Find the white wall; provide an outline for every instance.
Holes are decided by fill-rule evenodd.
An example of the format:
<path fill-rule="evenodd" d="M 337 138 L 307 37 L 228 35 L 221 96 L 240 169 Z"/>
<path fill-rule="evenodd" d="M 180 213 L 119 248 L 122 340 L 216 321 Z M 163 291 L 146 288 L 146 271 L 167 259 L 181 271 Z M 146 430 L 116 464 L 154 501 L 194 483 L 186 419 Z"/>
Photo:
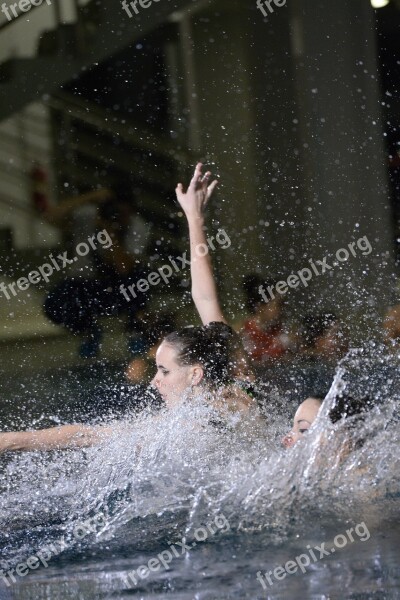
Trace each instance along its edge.
<path fill-rule="evenodd" d="M 29 247 L 50 247 L 59 241 L 60 236 L 57 230 L 47 225 L 41 224 L 31 206 L 31 184 L 29 173 L 35 160 L 45 167 L 50 176 L 50 188 L 52 188 L 51 139 L 49 112 L 46 106 L 41 103 L 32 103 L 19 113 L 0 123 L 0 227 L 12 227 L 14 244 L 17 249 Z M 35 56 L 40 32 L 55 28 L 55 0 L 49 6 L 45 0 L 42 5 L 12 20 L 7 27 L 0 31 L 0 63 L 12 57 L 22 58 L 31 58 Z M 62 11 L 63 22 L 68 23 L 75 20 L 74 4 L 72 0 L 62 0 L 60 3 Z M 0 12 L 0 24 L 8 21 L 6 15 Z M 80 0 L 79 4 L 84 7 L 90 0 Z M 6 0 L 5 3 L 8 7 L 16 1 Z"/>
<path fill-rule="evenodd" d="M 23 111 L 0 123 L 0 227 L 11 227 L 13 234 L 14 246 L 18 249 L 29 247 L 50 247 L 59 241 L 59 232 L 49 225 L 41 223 L 32 207 L 32 197 L 30 173 L 34 162 L 37 161 L 45 168 L 49 175 L 49 188 L 54 190 L 52 171 L 52 145 L 49 114 L 48 108 L 40 103 L 34 103 L 27 106 Z"/>
<path fill-rule="evenodd" d="M 8 26 L 0 32 L 0 60 L 2 61 L 12 57 L 28 58 L 33 56 L 36 52 L 39 34 L 44 31 L 55 28 L 56 27 L 54 2 L 60 0 L 53 0 L 52 4 L 48 5 L 46 0 L 42 5 L 26 13 L 21 14 L 18 18 L 12 20 Z M 63 21 L 66 23 L 74 22 L 75 18 L 74 3 L 70 0 L 62 0 L 61 4 Z M 7 16 L 0 12 L 0 24 L 8 23 Z M 15 3 L 15 0 L 6 0 L 5 3 L 7 7 Z M 89 0 L 80 0 L 79 5 L 84 6 L 88 4 Z"/>

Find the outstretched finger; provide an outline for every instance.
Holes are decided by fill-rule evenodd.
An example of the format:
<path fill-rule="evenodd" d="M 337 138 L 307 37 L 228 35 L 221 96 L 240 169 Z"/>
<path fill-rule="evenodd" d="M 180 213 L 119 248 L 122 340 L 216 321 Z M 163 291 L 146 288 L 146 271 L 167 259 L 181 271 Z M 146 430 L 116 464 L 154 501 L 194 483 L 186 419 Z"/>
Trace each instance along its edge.
<path fill-rule="evenodd" d="M 211 196 L 214 190 L 218 184 L 219 183 L 218 180 L 215 180 L 208 186 L 207 191 L 207 198 L 208 200 Z"/>
<path fill-rule="evenodd" d="M 182 183 L 178 183 L 175 189 L 175 192 L 178 199 L 184 196 L 184 190 L 183 185 Z"/>
<path fill-rule="evenodd" d="M 192 179 L 191 179 L 189 187 L 194 188 L 196 187 L 197 183 L 201 180 L 202 176 L 202 168 L 203 166 L 201 162 L 197 163 L 195 169 Z"/>

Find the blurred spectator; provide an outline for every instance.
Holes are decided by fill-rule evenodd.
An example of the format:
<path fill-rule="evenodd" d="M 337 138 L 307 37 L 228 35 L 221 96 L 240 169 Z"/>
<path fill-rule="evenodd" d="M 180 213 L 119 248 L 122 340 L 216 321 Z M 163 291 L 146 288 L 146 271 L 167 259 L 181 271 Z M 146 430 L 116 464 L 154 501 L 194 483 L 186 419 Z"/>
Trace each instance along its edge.
<path fill-rule="evenodd" d="M 320 314 L 308 314 L 302 321 L 300 349 L 303 355 L 310 357 L 321 358 L 328 360 L 337 360 L 343 357 L 348 350 L 348 340 L 346 335 L 336 316 L 332 313 L 322 313 Z"/>
<path fill-rule="evenodd" d="M 389 154 L 389 178 L 391 190 L 393 213 L 395 224 L 394 232 L 395 236 L 396 258 L 397 265 L 400 265 L 400 183 L 400 141 L 398 137 L 398 133 L 390 135 L 391 139 Z"/>
<path fill-rule="evenodd" d="M 75 271 L 71 273 L 47 295 L 44 307 L 46 315 L 54 322 L 65 327 L 74 334 L 83 334 L 87 337 L 80 346 L 80 356 L 84 358 L 94 357 L 98 354 L 102 339 L 102 331 L 99 321 L 100 316 L 128 314 L 127 328 L 129 335 L 128 346 L 133 355 L 145 350 L 147 346 L 145 325 L 142 312 L 148 302 L 148 295 L 144 293 L 138 294 L 128 302 L 119 290 L 121 285 L 128 286 L 146 276 L 147 270 L 140 260 L 145 250 L 150 228 L 135 211 L 134 200 L 131 195 L 129 182 L 125 181 L 109 190 L 100 190 L 64 201 L 59 208 L 43 212 L 48 220 L 60 223 L 77 208 L 93 202 L 99 204 L 93 220 L 95 235 L 99 238 L 101 232 L 109 239 L 109 244 L 96 244 L 86 257 L 88 264 L 84 267 L 75 265 Z M 77 241 L 75 229 L 74 234 L 77 245 L 88 241 L 88 235 L 83 235 L 82 228 L 78 228 L 81 236 Z"/>
<path fill-rule="evenodd" d="M 383 323 L 384 335 L 384 340 L 386 344 L 390 347 L 397 349 L 399 345 L 400 339 L 400 304 L 397 304 L 390 308 L 389 308 L 385 314 Z"/>
<path fill-rule="evenodd" d="M 284 331 L 283 322 L 283 298 L 279 295 L 267 302 L 264 301 L 259 290 L 262 285 L 266 290 L 268 286 L 275 286 L 276 282 L 271 279 L 266 280 L 262 278 L 257 274 L 251 274 L 245 277 L 243 284 L 243 288 L 246 299 L 246 307 L 250 317 L 245 320 L 241 328 L 245 348 L 253 361 L 260 363 L 273 359 L 279 358 L 286 354 L 292 345 L 290 335 Z"/>

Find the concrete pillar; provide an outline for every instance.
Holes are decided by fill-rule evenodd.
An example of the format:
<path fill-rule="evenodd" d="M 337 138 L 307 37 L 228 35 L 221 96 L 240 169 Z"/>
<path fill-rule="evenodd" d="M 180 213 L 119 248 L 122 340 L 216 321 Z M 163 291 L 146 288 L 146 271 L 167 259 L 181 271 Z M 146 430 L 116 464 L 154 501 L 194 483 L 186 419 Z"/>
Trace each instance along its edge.
<path fill-rule="evenodd" d="M 274 249 L 275 262 L 279 263 L 280 251 L 275 242 L 276 234 L 264 224 L 270 219 L 266 206 L 270 200 L 266 186 L 266 172 L 273 177 L 278 164 L 284 163 L 287 174 L 272 184 L 277 200 L 291 190 L 295 173 L 296 156 L 287 157 L 288 139 L 291 128 L 286 119 L 280 100 L 292 111 L 294 92 L 287 91 L 294 86 L 287 77 L 284 64 L 290 64 L 290 53 L 282 56 L 280 50 L 283 35 L 289 41 L 289 25 L 285 16 L 279 14 L 275 29 L 270 29 L 270 37 L 255 6 L 241 1 L 217 1 L 200 11 L 193 18 L 193 60 L 195 72 L 195 93 L 198 105 L 197 112 L 199 116 L 201 147 L 208 164 L 215 162 L 216 169 L 222 179 L 213 215 L 216 221 L 225 227 L 232 240 L 232 249 L 221 254 L 220 287 L 224 289 L 226 304 L 231 310 L 231 317 L 235 317 L 240 309 L 241 283 L 243 275 L 256 270 L 267 273 L 274 269 L 273 261 L 266 251 L 266 245 Z M 269 133 L 265 135 L 264 118 L 268 121 Z M 260 104 L 266 108 L 260 123 Z M 259 68 L 266 63 L 267 75 Z"/>
<path fill-rule="evenodd" d="M 373 12 L 369 2 L 362 0 L 318 0 L 296 0 L 290 3 L 291 47 L 295 68 L 295 80 L 298 111 L 298 124 L 301 141 L 299 148 L 303 180 L 303 201 L 309 216 L 304 222 L 303 243 L 308 256 L 321 260 L 327 253 L 337 265 L 325 276 L 320 276 L 313 287 L 313 301 L 334 308 L 345 317 L 367 317 L 363 324 L 376 325 L 379 312 L 390 300 L 394 268 L 392 253 L 393 228 L 387 182 L 387 168 L 385 160 Z M 354 248 L 356 255 L 341 263 L 334 256 L 337 251 L 366 236 L 373 248 L 370 254 L 363 256 L 357 244 Z"/>
<path fill-rule="evenodd" d="M 213 214 L 232 236 L 232 249 L 224 253 L 220 275 L 230 293 L 232 311 L 238 303 L 238 289 L 242 274 L 254 270 L 283 279 L 325 257 L 332 268 L 317 276 L 314 271 L 307 287 L 301 285 L 286 296 L 294 318 L 311 311 L 334 310 L 356 329 L 368 333 L 364 323 L 378 322 L 375 310 L 389 301 L 392 270 L 392 228 L 383 148 L 373 13 L 367 0 L 294 0 L 278 7 L 265 18 L 255 3 L 221 0 L 205 7 L 192 17 L 193 65 L 192 82 L 201 149 L 209 163 L 215 161 L 223 181 L 219 194 L 219 209 Z M 373 250 L 364 256 L 356 242 L 365 235 Z M 341 263 L 335 257 L 336 251 L 347 247 L 349 259 Z M 357 327 L 360 315 L 369 318 Z M 347 246 L 356 243 L 352 252 Z"/>

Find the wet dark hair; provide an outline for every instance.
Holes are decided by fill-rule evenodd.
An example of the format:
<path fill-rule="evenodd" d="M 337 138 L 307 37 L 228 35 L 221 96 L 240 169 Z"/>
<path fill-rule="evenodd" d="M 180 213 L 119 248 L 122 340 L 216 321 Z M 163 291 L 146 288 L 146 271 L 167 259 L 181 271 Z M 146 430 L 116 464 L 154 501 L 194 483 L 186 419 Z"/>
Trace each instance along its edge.
<path fill-rule="evenodd" d="M 311 393 L 306 395 L 306 399 L 311 399 L 319 401 L 322 404 L 324 400 L 324 396 L 323 396 L 319 394 L 315 394 Z"/>
<path fill-rule="evenodd" d="M 329 417 L 333 425 L 342 419 L 346 419 L 350 417 L 359 416 L 362 420 L 366 415 L 375 405 L 375 402 L 371 399 L 367 397 L 359 398 L 355 398 L 349 395 L 343 394 L 339 394 L 335 399 L 334 405 L 329 412 Z"/>
<path fill-rule="evenodd" d="M 375 401 L 368 397 L 357 398 L 344 394 L 340 394 L 335 399 L 334 405 L 329 412 L 329 418 L 333 424 L 343 421 L 347 432 L 351 435 L 349 450 L 356 450 L 362 448 L 365 442 L 363 434 L 358 431 L 358 426 L 364 421 L 367 414 L 376 405 Z M 347 420 L 351 418 L 349 422 Z"/>
<path fill-rule="evenodd" d="M 302 322 L 302 337 L 303 345 L 307 348 L 313 348 L 318 338 L 320 338 L 333 325 L 337 322 L 337 316 L 333 313 L 322 313 L 320 314 L 309 314 L 305 316 Z"/>
<path fill-rule="evenodd" d="M 188 365 L 200 364 L 204 369 L 204 380 L 212 387 L 229 384 L 235 376 L 236 359 L 241 347 L 239 335 L 229 326 L 221 322 L 212 322 L 205 326 L 195 327 L 187 327 L 169 334 L 162 340 L 176 349 L 177 353 L 177 362 L 181 365 Z"/>

